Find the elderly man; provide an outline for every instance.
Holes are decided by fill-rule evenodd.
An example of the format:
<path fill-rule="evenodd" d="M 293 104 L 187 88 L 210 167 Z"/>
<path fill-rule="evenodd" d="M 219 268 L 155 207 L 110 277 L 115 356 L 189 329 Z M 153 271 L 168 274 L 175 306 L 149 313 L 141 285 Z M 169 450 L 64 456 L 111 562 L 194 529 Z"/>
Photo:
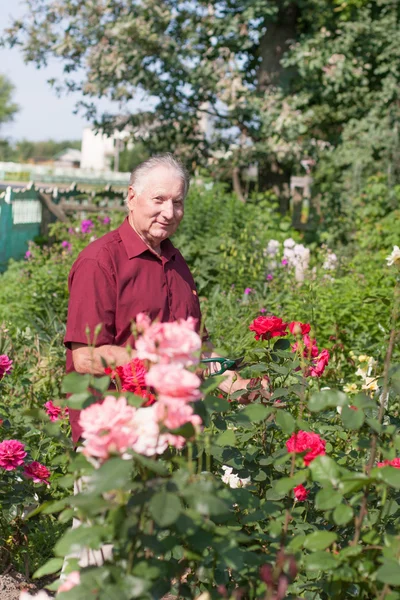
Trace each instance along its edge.
<path fill-rule="evenodd" d="M 169 239 L 176 231 L 184 215 L 184 202 L 189 186 L 189 177 L 185 167 L 170 154 L 152 157 L 136 167 L 131 175 L 127 199 L 128 215 L 120 227 L 88 245 L 80 254 L 72 268 L 69 277 L 70 297 L 66 335 L 64 341 L 67 348 L 67 371 L 98 374 L 104 374 L 103 358 L 108 364 L 119 366 L 128 363 L 134 354 L 127 351 L 126 346 L 134 347 L 134 340 L 131 334 L 131 323 L 139 312 L 147 313 L 152 320 L 173 321 L 182 318 L 194 317 L 201 328 L 201 315 L 199 302 L 194 281 L 185 260 Z M 221 386 L 224 391 L 244 389 L 247 382 L 231 372 Z M 70 418 L 74 443 L 80 438 L 79 411 L 70 410 Z M 89 347 L 87 333 L 89 328 L 95 348 Z M 94 340 L 93 333 L 99 323 L 103 326 Z"/>

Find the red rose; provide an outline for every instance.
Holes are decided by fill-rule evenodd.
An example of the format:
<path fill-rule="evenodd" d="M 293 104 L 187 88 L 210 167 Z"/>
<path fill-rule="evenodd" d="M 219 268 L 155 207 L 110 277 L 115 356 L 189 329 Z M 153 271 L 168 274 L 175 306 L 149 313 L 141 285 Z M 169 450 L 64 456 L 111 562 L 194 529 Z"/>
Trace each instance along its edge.
<path fill-rule="evenodd" d="M 283 322 L 280 318 L 273 316 L 268 317 L 264 316 L 259 316 L 253 321 L 249 327 L 250 330 L 255 332 L 255 339 L 257 340 L 261 339 L 264 340 L 268 340 L 274 337 L 279 337 L 286 336 L 288 332 L 286 331 L 288 323 Z"/>
<path fill-rule="evenodd" d="M 317 434 L 300 430 L 298 433 L 294 433 L 288 441 L 287 439 L 286 446 L 289 453 L 300 453 L 307 452 L 304 457 L 304 462 L 307 467 L 318 455 L 324 455 L 326 442 Z"/>
<path fill-rule="evenodd" d="M 400 468 L 400 458 L 395 458 L 391 460 L 386 460 L 377 464 L 377 466 L 381 468 L 381 467 L 388 466 L 392 466 L 396 468 Z"/>
<path fill-rule="evenodd" d="M 309 376 L 313 377 L 321 377 L 325 369 L 328 364 L 330 356 L 327 349 L 323 349 L 318 357 L 316 357 L 314 363 L 310 368 Z"/>
<path fill-rule="evenodd" d="M 297 501 L 305 501 L 307 498 L 309 493 L 303 485 L 298 485 L 293 489 L 295 497 Z"/>
<path fill-rule="evenodd" d="M 311 328 L 310 324 L 302 324 L 304 323 L 294 321 L 289 324 L 289 328 L 290 332 L 294 335 L 304 335 L 309 333 Z"/>

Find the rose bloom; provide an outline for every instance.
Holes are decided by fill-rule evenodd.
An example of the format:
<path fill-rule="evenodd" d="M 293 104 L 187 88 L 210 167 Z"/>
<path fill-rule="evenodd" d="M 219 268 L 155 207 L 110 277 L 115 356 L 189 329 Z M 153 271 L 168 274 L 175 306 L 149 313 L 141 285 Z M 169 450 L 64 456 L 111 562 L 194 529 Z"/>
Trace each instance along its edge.
<path fill-rule="evenodd" d="M 136 435 L 135 441 L 131 446 L 134 451 L 145 456 L 153 456 L 157 454 L 162 454 L 168 446 L 168 441 L 165 435 L 161 435 L 156 414 L 156 404 L 149 407 L 137 409 L 134 416 L 133 425 Z"/>
<path fill-rule="evenodd" d="M 314 363 L 310 368 L 309 375 L 312 377 L 321 377 L 324 372 L 325 368 L 328 364 L 330 356 L 328 349 L 323 349 L 319 356 L 315 359 Z"/>
<path fill-rule="evenodd" d="M 127 391 L 134 392 L 139 388 L 146 388 L 146 369 L 143 362 L 139 358 L 134 358 L 131 362 L 125 365 L 117 367 L 115 371 L 121 381 L 123 391 Z"/>
<path fill-rule="evenodd" d="M 181 365 L 169 364 L 157 364 L 152 367 L 146 376 L 146 381 L 147 385 L 154 387 L 160 395 L 183 399 L 186 403 L 200 399 L 202 395 L 199 389 L 201 382 L 200 378 L 195 374 L 185 369 Z"/>
<path fill-rule="evenodd" d="M 91 233 L 92 229 L 93 229 L 94 225 L 93 221 L 89 219 L 85 219 L 87 220 L 82 220 L 81 225 L 81 231 L 83 234 L 90 233 Z"/>
<path fill-rule="evenodd" d="M 190 317 L 186 320 L 181 319 L 175 322 L 154 323 L 146 329 L 136 342 L 137 357 L 143 360 L 149 360 L 155 363 L 159 362 L 164 364 L 172 362 L 178 363 L 184 366 L 192 365 L 197 363 L 202 344 L 200 336 L 196 333 L 195 328 L 196 320 Z"/>
<path fill-rule="evenodd" d="M 24 470 L 24 475 L 28 478 L 32 479 L 34 483 L 45 483 L 46 485 L 50 485 L 48 479 L 50 476 L 50 470 L 45 466 L 34 460 L 31 464 L 25 465 Z"/>
<path fill-rule="evenodd" d="M 58 589 L 58 593 L 70 591 L 72 588 L 80 584 L 80 572 L 78 571 L 72 571 L 72 572 L 68 574 L 65 580 Z"/>
<path fill-rule="evenodd" d="M 386 258 L 387 262 L 387 266 L 398 265 L 400 265 L 400 250 L 399 246 L 395 245 L 391 254 L 387 257 Z"/>
<path fill-rule="evenodd" d="M 300 453 L 307 452 L 304 457 L 304 463 L 307 467 L 318 455 L 325 455 L 325 448 L 326 442 L 317 434 L 300 430 L 298 433 L 294 433 L 288 441 L 287 439 L 286 446 L 289 453 Z"/>
<path fill-rule="evenodd" d="M 117 399 L 112 396 L 106 396 L 104 402 L 101 404 L 96 403 L 81 411 L 80 416 L 79 423 L 82 428 L 82 436 L 84 439 L 84 454 L 102 459 L 107 459 L 111 454 L 118 453 L 124 453 L 136 440 L 137 436 L 133 422 L 135 415 L 136 409 L 128 405 L 126 399 L 122 397 Z"/>
<path fill-rule="evenodd" d="M 286 329 L 288 324 L 284 322 L 280 318 L 273 316 L 260 316 L 253 320 L 253 321 L 249 327 L 250 330 L 255 332 L 255 339 L 257 340 L 261 339 L 264 340 L 268 340 L 274 337 L 280 337 L 288 335 Z"/>
<path fill-rule="evenodd" d="M 12 370 L 12 366 L 13 362 L 7 355 L 3 354 L 4 355 L 0 355 L 0 380 L 7 374 L 9 374 Z"/>
<path fill-rule="evenodd" d="M 155 406 L 155 417 L 159 425 L 167 428 L 173 430 L 177 429 L 189 422 L 192 424 L 195 430 L 199 430 L 202 424 L 200 416 L 193 413 L 193 408 L 187 404 L 165 404 L 159 401 Z M 170 433 L 163 433 L 162 437 L 167 440 L 169 444 L 179 449 L 184 447 L 186 443 L 186 438 Z M 171 401 L 176 399 L 171 398 Z"/>
<path fill-rule="evenodd" d="M 289 328 L 290 332 L 294 335 L 304 335 L 309 333 L 311 328 L 310 324 L 302 324 L 304 323 L 294 321 L 289 324 Z"/>
<path fill-rule="evenodd" d="M 400 458 L 395 458 L 391 460 L 384 460 L 384 461 L 377 464 L 378 467 L 391 466 L 396 468 L 400 468 Z"/>
<path fill-rule="evenodd" d="M 292 346 L 292 352 L 296 352 L 303 349 L 303 356 L 308 359 L 317 357 L 319 352 L 315 339 L 311 339 L 306 333 L 303 337 L 303 343 L 299 342 L 295 342 Z"/>
<path fill-rule="evenodd" d="M 68 415 L 68 408 L 64 408 L 54 405 L 53 401 L 49 401 L 44 404 L 46 412 L 52 422 L 56 421 L 60 418 L 62 418 Z"/>
<path fill-rule="evenodd" d="M 309 493 L 303 485 L 297 485 L 293 490 L 295 497 L 296 501 L 305 501 L 307 498 Z"/>
<path fill-rule="evenodd" d="M 0 467 L 8 471 L 15 470 L 18 466 L 22 465 L 27 454 L 24 448 L 24 444 L 16 440 L 5 440 L 0 443 Z"/>

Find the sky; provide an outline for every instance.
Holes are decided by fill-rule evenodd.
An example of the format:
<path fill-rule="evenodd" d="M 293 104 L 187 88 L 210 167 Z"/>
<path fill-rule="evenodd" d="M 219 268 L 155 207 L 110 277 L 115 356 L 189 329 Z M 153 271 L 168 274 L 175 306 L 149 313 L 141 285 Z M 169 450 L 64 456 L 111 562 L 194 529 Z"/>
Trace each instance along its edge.
<path fill-rule="evenodd" d="M 47 139 L 62 140 L 74 140 L 81 139 L 83 128 L 89 125 L 82 116 L 73 114 L 75 104 L 81 97 L 77 94 L 71 94 L 66 96 L 58 97 L 46 81 L 53 77 L 60 77 L 62 70 L 61 65 L 55 62 L 45 69 L 38 69 L 32 64 L 25 64 L 20 50 L 16 46 L 12 50 L 0 48 L 0 73 L 7 76 L 15 87 L 13 101 L 19 105 L 20 109 L 11 123 L 1 125 L 0 137 L 14 141 L 24 139 L 38 141 Z M 18 0 L 0 0 L 0 31 L 11 22 L 12 18 L 21 17 L 24 13 L 24 4 Z M 100 108 L 112 112 L 118 112 L 118 106 L 110 101 L 105 100 L 98 103 Z"/>

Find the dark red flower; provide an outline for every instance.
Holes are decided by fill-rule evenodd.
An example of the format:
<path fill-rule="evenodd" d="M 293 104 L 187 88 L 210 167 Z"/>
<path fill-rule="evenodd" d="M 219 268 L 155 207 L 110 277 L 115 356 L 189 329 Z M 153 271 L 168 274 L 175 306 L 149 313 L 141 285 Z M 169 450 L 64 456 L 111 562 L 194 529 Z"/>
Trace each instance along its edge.
<path fill-rule="evenodd" d="M 400 458 L 395 458 L 391 460 L 384 460 L 384 461 L 377 464 L 377 466 L 381 468 L 381 467 L 388 466 L 392 466 L 396 468 L 400 468 Z"/>
<path fill-rule="evenodd" d="M 260 316 L 253 320 L 253 321 L 249 327 L 250 330 L 255 332 L 255 339 L 257 340 L 261 339 L 264 340 L 268 340 L 274 337 L 279 337 L 286 336 L 288 332 L 286 331 L 288 324 L 281 319 L 277 317 L 273 316 Z"/>
<path fill-rule="evenodd" d="M 48 478 L 50 477 L 50 470 L 45 466 L 36 461 L 32 462 L 24 467 L 24 475 L 28 478 L 32 479 L 34 483 L 44 483 L 49 486 Z"/>
<path fill-rule="evenodd" d="M 303 485 L 297 485 L 293 490 L 295 497 L 297 501 L 305 501 L 307 498 L 309 493 Z"/>

